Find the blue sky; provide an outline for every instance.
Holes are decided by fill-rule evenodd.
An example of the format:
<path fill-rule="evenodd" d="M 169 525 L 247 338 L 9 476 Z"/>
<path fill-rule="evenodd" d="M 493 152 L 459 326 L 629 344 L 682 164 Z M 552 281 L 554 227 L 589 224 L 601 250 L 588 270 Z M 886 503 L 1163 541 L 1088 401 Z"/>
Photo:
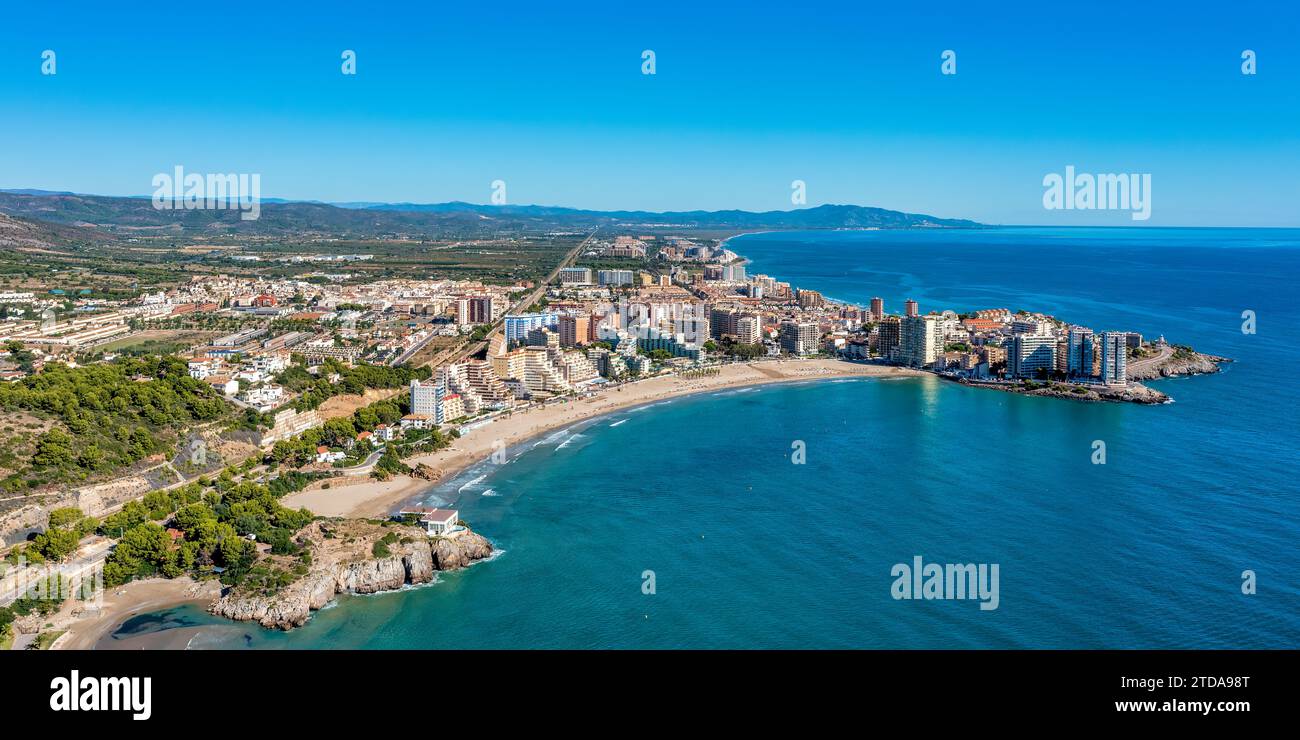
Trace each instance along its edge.
<path fill-rule="evenodd" d="M 1148 225 L 1300 226 L 1300 6 L 1294 3 L 973 3 L 780 2 L 464 3 L 282 3 L 254 9 L 54 2 L 10 4 L 0 33 L 0 185 L 107 194 L 149 194 L 153 175 L 181 164 L 189 171 L 260 173 L 263 196 L 341 201 L 488 202 L 492 180 L 505 180 L 509 202 L 611 209 L 788 209 L 792 179 L 806 181 L 808 203 L 855 203 L 998 223 L 1133 225 L 1127 213 L 1044 210 L 1042 177 L 1072 164 L 1081 172 L 1151 173 L 1153 209 Z M 340 74 L 342 50 L 357 52 L 357 76 Z M 957 75 L 940 75 L 940 54 L 957 52 Z M 1243 49 L 1257 52 L 1258 74 L 1241 75 Z M 57 53 L 57 75 L 39 73 L 45 48 Z M 656 51 L 656 75 L 641 75 L 643 49 Z"/>

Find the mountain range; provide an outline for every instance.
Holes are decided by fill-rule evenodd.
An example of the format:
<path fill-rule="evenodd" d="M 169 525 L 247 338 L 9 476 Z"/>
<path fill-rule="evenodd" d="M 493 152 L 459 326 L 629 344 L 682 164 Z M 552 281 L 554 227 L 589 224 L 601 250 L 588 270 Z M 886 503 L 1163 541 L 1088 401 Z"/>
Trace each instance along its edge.
<path fill-rule="evenodd" d="M 537 205 L 484 205 L 461 202 L 427 204 L 405 203 L 332 203 L 262 199 L 259 219 L 242 221 L 238 209 L 156 209 L 150 197 L 97 196 L 58 191 L 15 189 L 0 191 L 0 212 L 16 218 L 42 222 L 61 236 L 74 238 L 79 230 L 89 229 L 95 235 L 131 233 L 142 236 L 200 236 L 226 233 L 263 236 L 322 235 L 345 238 L 428 238 L 538 232 L 590 228 L 698 230 L 914 228 L 979 228 L 977 222 L 854 205 L 824 205 L 793 210 L 755 212 L 740 210 L 660 212 L 632 210 L 604 211 Z"/>

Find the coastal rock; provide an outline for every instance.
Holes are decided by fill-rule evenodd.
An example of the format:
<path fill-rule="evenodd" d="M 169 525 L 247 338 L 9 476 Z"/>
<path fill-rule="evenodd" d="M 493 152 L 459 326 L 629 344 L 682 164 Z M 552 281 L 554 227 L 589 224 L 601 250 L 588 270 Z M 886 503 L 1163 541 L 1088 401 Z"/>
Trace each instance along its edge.
<path fill-rule="evenodd" d="M 443 475 L 442 471 L 436 469 L 424 463 L 418 463 L 410 473 L 411 477 L 435 482 L 441 479 Z"/>
<path fill-rule="evenodd" d="M 336 591 L 366 594 L 400 588 L 406 581 L 406 574 L 400 558 L 390 557 L 374 560 L 369 560 L 353 563 L 336 570 Z"/>
<path fill-rule="evenodd" d="M 299 532 L 295 539 L 312 553 L 312 565 L 306 574 L 274 593 L 246 592 L 236 588 L 209 607 L 213 614 L 240 621 L 255 621 L 265 627 L 287 630 L 305 624 L 312 611 L 323 608 L 339 593 L 369 594 L 399 589 L 406 584 L 420 584 L 432 581 L 438 571 L 462 568 L 491 555 L 493 547 L 486 538 L 467 529 L 451 537 L 430 538 L 419 528 L 401 525 L 384 526 L 378 523 L 355 520 L 337 520 L 328 522 L 315 522 Z M 398 541 L 387 546 L 389 555 L 375 555 L 376 543 L 393 540 L 394 534 Z M 277 565 L 275 558 L 266 558 L 270 566 Z M 288 558 L 282 565 L 288 568 L 294 559 Z"/>
<path fill-rule="evenodd" d="M 1126 386 L 1114 387 L 1085 384 L 1054 382 L 1049 383 L 1035 382 L 1030 384 L 1001 382 L 975 382 L 962 379 L 962 384 L 980 388 L 986 388 L 1024 395 L 1087 401 L 1124 402 L 1148 405 L 1168 403 L 1171 399 L 1166 394 L 1138 383 L 1131 383 Z"/>
<path fill-rule="evenodd" d="M 492 551 L 492 546 L 488 540 L 479 534 L 467 531 L 454 538 L 436 538 L 432 543 L 432 553 L 435 569 L 440 570 L 451 570 L 466 567 L 474 561 L 488 557 Z"/>
<path fill-rule="evenodd" d="M 1220 363 L 1233 362 L 1228 358 L 1196 352 L 1175 352 L 1166 357 L 1152 361 L 1132 361 L 1127 376 L 1132 380 L 1147 380 L 1170 377 L 1217 373 L 1221 371 Z"/>
<path fill-rule="evenodd" d="M 433 548 L 424 547 L 417 545 L 408 547 L 402 559 L 406 581 L 413 584 L 427 583 L 433 579 L 435 571 L 448 569 L 436 566 Z M 480 537 L 476 533 L 474 537 Z"/>

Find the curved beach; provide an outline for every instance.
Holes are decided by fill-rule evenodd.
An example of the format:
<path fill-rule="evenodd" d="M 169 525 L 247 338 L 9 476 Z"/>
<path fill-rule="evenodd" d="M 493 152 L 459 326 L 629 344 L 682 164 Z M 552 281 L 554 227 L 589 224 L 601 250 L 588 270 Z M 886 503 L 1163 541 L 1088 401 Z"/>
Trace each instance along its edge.
<path fill-rule="evenodd" d="M 426 464 L 441 473 L 438 482 L 402 475 L 383 482 L 370 479 L 350 485 L 340 485 L 340 478 L 330 479 L 330 489 L 315 487 L 286 496 L 282 501 L 291 508 L 305 507 L 319 515 L 361 518 L 384 517 L 398 505 L 455 476 L 468 467 L 487 458 L 495 449 L 516 445 L 556 429 L 621 410 L 652 404 L 666 399 L 766 384 L 851 378 L 892 377 L 915 377 L 927 374 L 907 368 L 825 359 L 744 362 L 719 367 L 717 375 L 687 378 L 677 375 L 659 376 L 603 390 L 587 398 L 513 412 L 466 431 L 451 448 L 407 459 L 409 465 Z M 194 595 L 191 581 L 151 581 L 123 586 L 119 604 L 111 604 L 98 618 L 78 621 L 56 648 L 90 649 L 104 636 L 112 633 L 126 620 L 139 613 L 189 603 L 210 602 L 214 594 Z"/>
<path fill-rule="evenodd" d="M 739 363 L 721 366 L 717 375 L 686 378 L 676 375 L 659 376 L 603 390 L 588 398 L 517 411 L 466 431 L 450 448 L 406 460 L 413 466 L 423 463 L 440 472 L 439 481 L 448 481 L 464 469 L 488 457 L 496 449 L 515 445 L 555 429 L 619 410 L 688 395 L 763 384 L 854 377 L 914 377 L 926 374 L 909 368 L 850 362 L 836 359 L 811 359 Z M 328 490 L 316 487 L 286 496 L 282 503 L 293 508 L 304 507 L 322 516 L 381 517 L 406 500 L 437 483 L 407 476 L 397 476 L 387 481 L 370 481 L 339 487 L 336 478 Z"/>

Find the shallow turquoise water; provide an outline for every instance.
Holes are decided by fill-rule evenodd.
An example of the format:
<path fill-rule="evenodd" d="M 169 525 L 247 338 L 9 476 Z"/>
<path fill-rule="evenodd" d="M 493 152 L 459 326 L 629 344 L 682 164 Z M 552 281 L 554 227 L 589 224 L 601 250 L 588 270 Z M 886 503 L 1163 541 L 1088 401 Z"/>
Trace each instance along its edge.
<path fill-rule="evenodd" d="M 1291 288 L 1300 272 L 1300 240 L 1294 230 L 1033 230 L 1007 229 L 988 232 L 882 232 L 751 236 L 732 242 L 761 271 L 848 301 L 882 295 L 892 310 L 914 296 L 923 309 L 1039 308 L 1094 327 L 1137 330 L 1238 359 L 1223 374 L 1158 382 L 1177 402 L 1159 407 L 1089 404 L 963 388 L 934 378 L 808 382 L 703 395 L 611 415 L 524 445 L 505 466 L 482 465 L 430 493 L 429 500 L 452 505 L 505 552 L 495 559 L 403 593 L 342 599 L 287 635 L 220 621 L 188 608 L 144 617 L 126 626 L 119 638 L 170 626 L 213 625 L 190 643 L 194 647 L 397 648 L 485 647 L 880 647 L 884 648 L 1145 647 L 1294 647 L 1300 634 L 1300 498 L 1296 478 L 1298 315 Z M 999 607 L 985 612 L 972 600 L 893 600 L 891 568 L 918 555 L 928 562 L 1000 564 Z M 1241 573 L 1249 568 L 1258 574 L 1258 594 L 1241 594 Z M 1256 310 L 1260 333 L 1242 335 L 1240 313 Z M 1107 442 L 1107 464 L 1091 464 L 1093 440 Z M 794 441 L 806 445 L 807 464 L 791 464 Z M 654 571 L 656 594 L 642 593 L 644 571 Z"/>

